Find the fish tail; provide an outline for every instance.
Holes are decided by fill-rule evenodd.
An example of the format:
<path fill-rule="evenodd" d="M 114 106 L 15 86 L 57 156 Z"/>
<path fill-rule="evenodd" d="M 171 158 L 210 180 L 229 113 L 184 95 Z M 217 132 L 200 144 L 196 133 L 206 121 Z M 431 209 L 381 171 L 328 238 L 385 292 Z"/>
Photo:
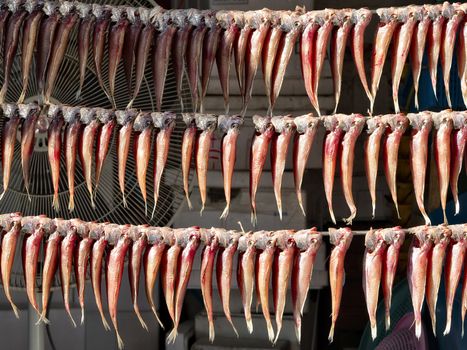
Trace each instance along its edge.
<path fill-rule="evenodd" d="M 245 319 L 247 326 L 248 331 L 251 335 L 253 332 L 253 321 L 252 323 L 251 315 L 246 316 L 245 314 Z"/>
<path fill-rule="evenodd" d="M 127 203 L 126 198 L 124 192 L 122 192 L 123 202 L 124 209 L 125 208 L 129 207 L 127 205 Z"/>
<path fill-rule="evenodd" d="M 101 319 L 103 326 L 106 331 L 110 331 L 111 328 L 110 327 L 102 311 L 101 315 Z"/>
<path fill-rule="evenodd" d="M 448 315 L 447 314 L 446 322 L 445 331 L 444 329 L 443 335 L 445 336 L 450 333 L 451 325 L 451 318 L 450 311 Z"/>
<path fill-rule="evenodd" d="M 416 317 L 415 324 L 415 334 L 418 340 L 419 338 L 420 340 L 421 334 L 421 329 L 422 325 L 421 323 L 421 319 L 418 319 L 418 321 Z"/>
<path fill-rule="evenodd" d="M 77 326 L 75 321 L 74 320 L 69 307 L 68 303 L 66 303 L 65 308 L 66 311 L 70 318 L 74 328 L 78 327 Z"/>
<path fill-rule="evenodd" d="M 17 307 L 12 300 L 9 300 L 11 306 L 16 318 L 19 319 L 19 312 Z"/>
<path fill-rule="evenodd" d="M 212 344 L 214 341 L 215 336 L 214 323 L 212 321 L 209 321 L 209 340 Z"/>
<path fill-rule="evenodd" d="M 295 332 L 298 343 L 300 344 L 301 340 L 301 327 L 298 325 L 296 325 L 295 328 Z"/>
<path fill-rule="evenodd" d="M 375 218 L 376 202 L 375 200 L 372 200 L 372 216 L 373 220 Z"/>
<path fill-rule="evenodd" d="M 151 220 L 154 218 L 155 210 L 156 212 L 157 198 L 153 208 L 151 216 Z"/>
<path fill-rule="evenodd" d="M 457 193 L 452 197 L 454 197 L 455 207 L 455 211 L 454 215 L 458 215 L 460 211 L 460 206 L 458 197 Z"/>
<path fill-rule="evenodd" d="M 443 214 L 444 224 L 448 224 L 448 221 L 445 208 L 443 208 Z"/>
<path fill-rule="evenodd" d="M 60 208 L 59 202 L 58 193 L 55 193 L 53 199 L 52 205 L 55 211 L 58 212 Z"/>
<path fill-rule="evenodd" d="M 414 95 L 414 105 L 416 110 L 419 110 L 418 92 L 418 88 L 415 88 Z"/>
<path fill-rule="evenodd" d="M 179 101 L 182 114 L 184 111 L 184 106 L 183 99 L 180 93 L 179 96 Z"/>
<path fill-rule="evenodd" d="M 268 338 L 271 343 L 274 343 L 274 337 L 275 339 L 274 330 L 272 324 L 270 320 L 267 320 L 267 326 Z"/>
<path fill-rule="evenodd" d="M 157 313 L 157 311 L 154 305 L 152 305 L 151 308 L 159 324 L 162 329 L 165 329 L 163 324 L 160 319 Z"/>
<path fill-rule="evenodd" d="M 68 209 L 70 213 L 74 211 L 74 194 L 70 194 Z"/>
<path fill-rule="evenodd" d="M 94 197 L 91 193 L 91 207 L 94 209 L 96 209 L 96 206 L 94 201 Z"/>
<path fill-rule="evenodd" d="M 385 322 L 385 328 L 387 332 L 390 329 L 391 325 L 390 315 L 389 311 L 386 311 Z"/>
<path fill-rule="evenodd" d="M 79 101 L 81 100 L 82 87 L 81 84 L 77 91 L 75 97 L 76 100 Z"/>
<path fill-rule="evenodd" d="M 170 333 L 167 338 L 167 343 L 170 344 L 170 343 L 174 343 L 176 338 L 178 334 L 177 328 L 174 328 Z"/>
<path fill-rule="evenodd" d="M 277 329 L 275 337 L 273 342 L 274 346 L 276 344 L 279 337 L 280 332 L 282 327 L 282 322 L 276 322 L 276 327 Z"/>
<path fill-rule="evenodd" d="M 135 97 L 133 97 L 129 102 L 126 107 L 126 109 L 130 109 L 132 106 L 134 102 Z"/>
<path fill-rule="evenodd" d="M 146 329 L 144 330 L 148 331 L 148 328 L 140 312 L 137 304 L 135 302 L 134 306 L 134 310 L 136 315 L 143 329 Z"/>
<path fill-rule="evenodd" d="M 328 340 L 331 344 L 333 342 L 334 332 L 335 325 L 334 322 L 331 324 L 330 331 L 328 336 Z"/>
<path fill-rule="evenodd" d="M 282 202 L 280 198 L 277 202 L 277 206 L 280 220 L 282 221 Z"/>
<path fill-rule="evenodd" d="M 118 329 L 115 330 L 116 332 L 118 347 L 120 350 L 124 348 L 124 343 L 119 333 Z"/>
<path fill-rule="evenodd" d="M 356 216 L 356 209 L 352 209 L 351 214 L 349 217 L 343 219 L 343 220 L 346 224 L 350 226 L 351 225 L 353 220 Z"/>
<path fill-rule="evenodd" d="M 433 310 L 433 313 L 431 315 L 432 327 L 433 333 L 435 336 L 436 338 L 436 310 Z"/>
<path fill-rule="evenodd" d="M 256 209 L 252 209 L 251 217 L 251 221 L 252 225 L 256 227 L 257 221 Z"/>
<path fill-rule="evenodd" d="M 331 218 L 331 219 L 335 225 L 336 223 L 336 221 L 333 209 L 330 205 L 329 210 Z"/>
<path fill-rule="evenodd" d="M 377 325 L 375 321 L 374 321 L 372 325 L 371 326 L 371 335 L 373 340 L 375 340 L 377 336 Z"/>
<path fill-rule="evenodd" d="M 226 99 L 228 100 L 224 99 L 224 103 L 225 113 L 227 116 L 229 113 L 229 111 L 230 107 L 228 99 Z"/>
<path fill-rule="evenodd" d="M 145 215 L 147 218 L 147 203 L 145 199 Z"/>
<path fill-rule="evenodd" d="M 299 189 L 296 193 L 298 201 L 299 206 L 304 216 L 306 216 L 306 213 L 304 208 L 303 203 L 302 195 L 300 190 Z"/>
<path fill-rule="evenodd" d="M 23 103 L 23 102 L 25 98 L 27 87 L 27 82 L 26 85 L 23 81 L 23 88 L 17 102 L 19 104 Z"/>
<path fill-rule="evenodd" d="M 192 204 L 188 194 L 187 192 L 186 195 L 187 203 L 189 210 L 192 210 Z"/>
<path fill-rule="evenodd" d="M 238 339 L 239 337 L 238 331 L 237 331 L 235 326 L 232 320 L 230 314 L 227 318 L 233 329 Z"/>
<path fill-rule="evenodd" d="M 81 308 L 81 317 L 80 324 L 82 325 L 84 324 L 85 314 L 84 309 L 84 305 L 82 305 Z"/>
<path fill-rule="evenodd" d="M 222 219 L 226 220 L 229 214 L 230 205 L 231 204 L 227 203 L 225 208 L 222 213 L 220 217 L 220 219 Z"/>
<path fill-rule="evenodd" d="M 0 202 L 2 200 L 6 192 L 6 187 L 0 196 Z"/>
<path fill-rule="evenodd" d="M 50 322 L 46 317 L 46 310 L 44 310 L 39 314 L 39 318 L 35 324 L 35 325 L 39 325 L 42 321 L 43 322 L 46 324 L 50 324 Z"/>

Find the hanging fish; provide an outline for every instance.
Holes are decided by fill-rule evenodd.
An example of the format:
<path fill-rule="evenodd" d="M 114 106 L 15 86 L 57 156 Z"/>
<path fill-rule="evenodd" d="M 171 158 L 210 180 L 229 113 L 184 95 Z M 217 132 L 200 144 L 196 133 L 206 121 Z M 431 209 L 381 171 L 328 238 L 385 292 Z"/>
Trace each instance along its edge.
<path fill-rule="evenodd" d="M 162 289 L 166 303 L 167 309 L 172 322 L 175 324 L 175 304 L 176 284 L 178 276 L 178 264 L 180 253 L 182 250 L 179 240 L 183 238 L 179 235 L 175 235 L 175 231 L 183 231 L 183 229 L 171 230 L 173 229 L 168 229 L 164 232 L 163 236 L 165 244 L 170 247 L 163 254 L 161 266 L 161 281 Z"/>
<path fill-rule="evenodd" d="M 97 115 L 97 119 L 102 125 L 99 129 L 96 136 L 97 142 L 96 146 L 95 163 L 95 182 L 94 197 L 96 196 L 98 187 L 100 180 L 105 159 L 106 159 L 113 136 L 113 132 L 117 122 L 116 123 L 115 115 L 114 111 L 102 109 Z"/>
<path fill-rule="evenodd" d="M 313 77 L 314 79 L 313 71 L 314 48 L 315 39 L 319 26 L 315 18 L 315 13 L 309 12 L 302 16 L 302 20 L 304 29 L 301 36 L 300 41 L 300 49 L 301 67 L 305 88 L 310 101 L 313 105 L 315 99 L 313 87 Z"/>
<path fill-rule="evenodd" d="M 150 114 L 153 119 L 154 127 L 158 130 L 154 144 L 154 169 L 153 173 L 154 179 L 154 206 L 152 214 L 153 219 L 155 212 L 159 196 L 160 187 L 164 170 L 168 157 L 172 133 L 175 127 L 176 113 L 168 112 L 162 113 L 156 112 Z"/>
<path fill-rule="evenodd" d="M 53 187 L 54 192 L 52 206 L 57 213 L 60 209 L 59 198 L 60 165 L 62 140 L 62 128 L 64 124 L 63 113 L 61 107 L 56 105 L 50 105 L 48 113 L 49 122 L 48 133 L 48 156 Z"/>
<path fill-rule="evenodd" d="M 253 331 L 253 325 L 251 313 L 251 306 L 253 298 L 256 254 L 255 239 L 253 233 L 249 232 L 240 236 L 237 249 L 239 253 L 237 261 L 238 261 L 237 270 L 237 284 L 241 295 L 244 313 L 248 331 L 251 335 Z"/>
<path fill-rule="evenodd" d="M 94 66 L 99 85 L 111 103 L 113 102 L 110 96 L 105 87 L 102 74 L 102 66 L 104 55 L 104 51 L 106 39 L 108 35 L 109 28 L 111 20 L 111 16 L 112 12 L 111 8 L 104 5 L 93 4 L 93 14 L 96 19 L 93 34 L 93 54 Z"/>
<path fill-rule="evenodd" d="M 437 97 L 437 91 L 436 87 L 437 83 L 437 74 L 438 64 L 441 48 L 442 37 L 443 29 L 446 19 L 442 14 L 443 5 L 439 4 L 440 5 L 432 5 L 428 7 L 429 14 L 428 14 L 431 20 L 431 25 L 428 32 L 428 45 L 427 50 L 428 62 L 428 66 L 433 92 L 436 99 Z"/>
<path fill-rule="evenodd" d="M 7 2 L 3 2 L 0 6 L 0 56 L 1 54 L 3 59 L 4 45 L 3 47 L 7 24 L 9 19 L 10 13 Z"/>
<path fill-rule="evenodd" d="M 450 185 L 455 206 L 455 216 L 460 212 L 460 205 L 458 195 L 458 181 L 463 162 L 465 150 L 465 146 L 467 139 L 467 113 L 463 112 L 454 112 L 452 117 L 453 121 L 453 127 L 454 129 L 452 133 L 451 144 L 451 158 L 450 181 Z"/>
<path fill-rule="evenodd" d="M 136 8 L 128 6 L 125 10 L 127 17 L 128 23 L 124 37 L 122 53 L 123 67 L 126 80 L 128 87 L 128 92 L 131 97 L 133 94 L 132 84 L 133 76 L 133 72 L 135 63 L 136 53 L 136 49 L 140 34 L 144 25 L 140 14 L 140 10 L 147 13 L 148 10 L 142 7 Z"/>
<path fill-rule="evenodd" d="M 183 120 L 186 124 L 186 128 L 183 135 L 181 152 L 182 156 L 182 168 L 183 184 L 185 195 L 187 201 L 188 207 L 191 211 L 192 205 L 189 196 L 189 176 L 192 160 L 193 151 L 196 141 L 196 137 L 197 131 L 195 119 L 195 114 L 189 113 L 183 113 L 182 116 Z"/>
<path fill-rule="evenodd" d="M 3 191 L 0 196 L 0 200 L 4 197 L 9 185 L 10 176 L 14 153 L 17 131 L 18 126 L 21 120 L 19 114 L 18 106 L 15 104 L 6 104 L 2 104 L 3 116 L 8 119 L 5 124 L 3 129 L 2 146 L 2 158 L 3 180 Z"/>
<path fill-rule="evenodd" d="M 60 66 L 65 56 L 71 34 L 74 27 L 78 20 L 78 15 L 74 6 L 74 3 L 65 1 L 60 6 L 60 11 L 62 16 L 54 35 L 48 64 L 46 80 L 46 87 L 44 97 L 45 104 L 50 102 L 50 98 L 54 90 L 56 80 L 58 76 Z"/>
<path fill-rule="evenodd" d="M 245 75 L 246 53 L 247 48 L 249 41 L 254 29 L 251 25 L 246 19 L 245 12 L 237 11 L 234 14 L 234 19 L 240 30 L 238 37 L 234 43 L 234 58 L 236 74 L 239 88 L 240 95 L 242 96 L 242 103 L 244 103 L 243 98 L 244 94 L 243 93 L 245 86 Z"/>
<path fill-rule="evenodd" d="M 66 234 L 61 242 L 60 251 L 60 261 L 59 265 L 60 275 L 60 279 L 65 309 L 67 313 L 71 320 L 73 326 L 76 327 L 76 324 L 72 316 L 69 303 L 70 293 L 70 288 L 72 273 L 72 267 L 74 254 L 78 239 L 77 230 L 73 225 L 70 225 Z"/>
<path fill-rule="evenodd" d="M 89 49 L 91 45 L 91 35 L 94 31 L 95 19 L 92 13 L 92 5 L 87 4 L 83 3 L 77 3 L 76 8 L 79 14 L 80 22 L 78 30 L 78 40 L 79 72 L 79 87 L 76 94 L 76 100 L 80 100 L 84 83 L 88 58 L 89 54 Z"/>
<path fill-rule="evenodd" d="M 458 75 L 461 82 L 461 89 L 463 101 L 465 106 L 467 106 L 467 48 L 466 44 L 467 34 L 467 21 L 464 16 L 464 21 L 460 25 L 457 55 Z M 467 11 L 467 5 L 460 5 L 463 9 L 465 14 Z"/>

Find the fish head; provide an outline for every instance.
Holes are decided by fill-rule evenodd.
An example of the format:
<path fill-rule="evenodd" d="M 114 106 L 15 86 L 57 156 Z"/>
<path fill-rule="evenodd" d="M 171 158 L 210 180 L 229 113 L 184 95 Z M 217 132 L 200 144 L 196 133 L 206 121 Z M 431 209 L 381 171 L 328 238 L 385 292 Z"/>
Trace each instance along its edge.
<path fill-rule="evenodd" d="M 449 227 L 445 225 L 440 225 L 438 226 L 429 228 L 429 233 L 433 242 L 434 245 L 439 245 L 445 247 L 449 244 L 452 233 L 451 229 L 449 229 Z"/>
<path fill-rule="evenodd" d="M 80 108 L 81 107 L 64 105 L 65 106 L 62 106 L 63 115 L 65 122 L 69 123 L 73 123 L 75 121 L 79 121 L 80 117 Z"/>
<path fill-rule="evenodd" d="M 251 231 L 240 234 L 238 241 L 238 245 L 237 249 L 240 251 L 244 252 L 248 249 L 253 249 L 255 248 L 255 244 L 253 232 L 252 233 Z"/>
<path fill-rule="evenodd" d="M 253 28 L 260 31 L 265 30 L 265 29 L 270 27 L 271 22 L 271 18 L 273 11 L 272 11 L 268 9 L 264 9 L 260 10 L 252 11 L 247 11 L 245 14 L 245 19 L 248 25 Z"/>
<path fill-rule="evenodd" d="M 365 236 L 365 246 L 368 252 L 378 254 L 382 254 L 384 251 L 386 247 L 386 243 L 383 235 L 381 231 L 383 230 L 374 230 L 371 228 L 367 233 Z"/>
<path fill-rule="evenodd" d="M 17 12 L 20 8 L 22 8 L 24 4 L 23 1 L 24 0 L 12 0 L 8 2 L 8 5 L 7 5 L 10 12 L 13 13 Z"/>
<path fill-rule="evenodd" d="M 343 124 L 343 129 L 346 133 L 350 133 L 353 135 L 358 136 L 362 131 L 366 121 L 365 117 L 359 114 L 353 114 L 349 115 L 343 115 L 340 117 L 341 121 Z"/>
<path fill-rule="evenodd" d="M 451 19 L 456 13 L 455 8 L 453 5 L 448 2 L 445 1 L 442 5 L 441 11 L 441 15 L 447 19 Z"/>
<path fill-rule="evenodd" d="M 62 106 L 60 105 L 58 105 L 50 104 L 47 113 L 47 117 L 51 120 L 52 120 L 64 117 L 63 116 Z"/>
<path fill-rule="evenodd" d="M 191 127 L 195 127 L 196 126 L 195 115 L 197 114 L 193 113 L 182 113 L 182 118 L 184 123 L 185 123 L 187 128 Z"/>
<path fill-rule="evenodd" d="M 246 23 L 244 15 L 244 11 L 231 11 L 233 18 L 233 22 L 237 27 L 242 28 L 244 27 Z"/>
<path fill-rule="evenodd" d="M 377 130 L 382 130 L 386 129 L 387 125 L 385 120 L 383 116 L 375 116 L 370 118 L 366 120 L 367 128 L 367 134 L 371 134 Z"/>
<path fill-rule="evenodd" d="M 295 116 L 294 122 L 296 129 L 297 133 L 302 134 L 304 134 L 308 132 L 312 132 L 316 130 L 319 124 L 320 118 L 316 117 L 314 117 L 312 113 L 311 113 L 304 115 L 296 117 Z"/>
<path fill-rule="evenodd" d="M 450 229 L 452 233 L 451 238 L 453 241 L 463 243 L 467 243 L 467 224 L 459 224 L 455 225 L 449 225 L 449 229 Z"/>
<path fill-rule="evenodd" d="M 129 23 L 134 24 L 140 22 L 141 19 L 140 18 L 139 8 L 128 6 L 125 10 L 127 20 L 128 18 Z"/>
<path fill-rule="evenodd" d="M 127 13 L 126 11 L 127 7 L 125 6 L 112 6 L 111 11 L 111 20 L 112 22 L 119 23 L 123 20 L 127 21 Z"/>
<path fill-rule="evenodd" d="M 96 117 L 97 120 L 102 123 L 105 124 L 111 121 L 115 120 L 115 111 L 111 109 L 109 109 L 101 108 L 97 110 Z"/>
<path fill-rule="evenodd" d="M 140 16 L 139 17 L 139 19 L 144 25 L 148 25 L 150 24 L 151 12 L 152 11 L 147 8 L 143 7 L 139 7 L 135 15 L 135 16 Z M 137 17 L 136 17 L 135 21 L 136 20 L 138 19 Z"/>
<path fill-rule="evenodd" d="M 62 1 L 64 2 L 60 2 L 60 6 L 59 11 L 60 12 L 62 16 L 66 16 L 71 13 L 74 13 L 75 9 L 75 5 L 73 2 L 67 1 Z"/>
<path fill-rule="evenodd" d="M 372 11 L 367 8 L 360 8 L 360 9 L 352 11 L 352 22 L 356 25 L 358 25 L 362 27 L 366 27 L 370 22 L 372 18 Z"/>
<path fill-rule="evenodd" d="M 43 6 L 44 4 L 41 2 L 34 0 L 26 0 L 24 3 L 24 8 L 28 13 L 32 13 L 33 11 L 40 10 Z"/>
<path fill-rule="evenodd" d="M 398 12 L 396 8 L 392 7 L 388 8 L 380 8 L 375 11 L 378 15 L 380 19 L 380 25 L 384 25 L 389 23 L 392 22 L 396 22 L 398 19 Z"/>
<path fill-rule="evenodd" d="M 92 8 L 91 4 L 84 3 L 80 2 L 76 2 L 75 4 L 76 10 L 78 14 L 81 19 L 87 19 L 92 13 Z"/>
<path fill-rule="evenodd" d="M 295 128 L 294 119 L 292 116 L 288 115 L 286 116 L 276 116 L 272 117 L 271 122 L 273 125 L 276 132 L 276 133 L 285 134 L 290 134 L 294 132 Z"/>
<path fill-rule="evenodd" d="M 274 234 L 276 241 L 276 245 L 279 249 L 284 250 L 292 248 L 296 246 L 296 243 L 294 238 L 295 234 L 296 233 L 292 230 L 281 230 L 274 232 Z"/>
<path fill-rule="evenodd" d="M 420 113 L 411 113 L 407 114 L 407 118 L 409 119 L 411 127 L 416 130 L 419 131 L 424 131 L 428 133 L 430 132 L 433 124 L 432 116 L 431 113 L 427 112 L 422 112 Z"/>
<path fill-rule="evenodd" d="M 467 126 L 467 112 L 463 111 L 464 112 L 457 112 L 457 111 L 452 113 L 453 125 L 454 129 L 459 129 L 466 128 Z"/>
<path fill-rule="evenodd" d="M 286 14 L 287 13 L 282 13 L 281 26 L 282 30 L 287 33 L 292 32 L 298 32 L 302 30 L 303 26 L 300 14 L 296 13 Z"/>
<path fill-rule="evenodd" d="M 153 119 L 153 123 L 155 128 L 157 128 L 161 130 L 172 129 L 175 127 L 176 118 L 176 114 L 172 112 L 162 112 L 164 113 L 156 112 L 152 112 L 151 115 Z"/>
<path fill-rule="evenodd" d="M 26 119 L 30 116 L 37 114 L 40 112 L 40 108 L 37 104 L 33 103 L 28 103 L 26 104 L 18 104 L 18 111 L 20 118 Z"/>
<path fill-rule="evenodd" d="M 179 9 L 171 11 L 170 16 L 171 14 L 171 20 L 175 26 L 179 27 L 177 28 L 182 28 L 186 26 L 188 22 L 188 11 L 183 9 Z"/>
<path fill-rule="evenodd" d="M 218 118 L 218 126 L 220 130 L 224 133 L 228 133 L 230 131 L 235 132 L 239 132 L 239 128 L 243 123 L 243 117 L 240 115 L 235 115 L 231 116 L 227 115 L 219 115 Z"/>
<path fill-rule="evenodd" d="M 88 238 L 90 230 L 89 231 L 88 223 L 82 220 L 78 219 L 71 219 L 70 222 L 72 227 L 75 229 L 77 234 L 82 238 Z"/>
<path fill-rule="evenodd" d="M 205 131 L 212 132 L 216 129 L 217 125 L 217 117 L 213 114 L 202 114 L 199 113 L 195 114 L 195 119 L 196 125 L 199 130 Z"/>
<path fill-rule="evenodd" d="M 348 249 L 352 240 L 353 234 L 350 228 L 346 227 L 344 228 L 338 228 L 340 229 L 331 228 L 329 229 L 330 243 L 335 246 L 343 249 L 346 250 Z"/>
<path fill-rule="evenodd" d="M 260 134 L 269 133 L 271 134 L 271 138 L 274 131 L 274 127 L 271 122 L 271 118 L 267 116 L 264 116 L 254 115 L 252 119 L 254 124 L 256 133 Z"/>
<path fill-rule="evenodd" d="M 394 115 L 388 115 L 384 116 L 385 121 L 389 126 L 391 128 L 392 132 L 396 132 L 400 134 L 404 134 L 408 127 L 410 123 L 409 119 L 404 115 L 402 114 L 396 114 Z"/>
<path fill-rule="evenodd" d="M 109 223 L 107 223 L 88 222 L 87 225 L 89 232 L 89 237 L 95 240 L 98 240 L 102 238 L 107 239 L 105 235 L 105 226 Z"/>
<path fill-rule="evenodd" d="M 3 115 L 7 118 L 12 119 L 10 118 L 18 117 L 19 115 L 18 105 L 14 103 L 3 103 L 2 105 Z"/>
<path fill-rule="evenodd" d="M 133 125 L 133 129 L 140 132 L 149 127 L 153 125 L 153 122 L 152 117 L 150 112 L 140 112 L 136 117 Z"/>
<path fill-rule="evenodd" d="M 203 24 L 204 24 L 204 13 L 201 11 L 196 9 L 192 9 L 188 14 L 188 20 L 190 24 L 197 27 Z"/>
<path fill-rule="evenodd" d="M 144 228 L 144 232 L 147 238 L 148 242 L 149 245 L 160 244 L 164 244 L 164 238 L 161 231 L 159 226 L 158 227 L 149 226 Z"/>
<path fill-rule="evenodd" d="M 432 248 L 433 242 L 429 229 L 429 227 L 425 225 L 421 225 L 423 226 L 419 226 L 413 227 L 409 229 L 409 233 L 413 235 L 412 246 L 422 249 L 424 251 L 429 250 Z"/>
<path fill-rule="evenodd" d="M 115 113 L 115 117 L 118 124 L 123 126 L 128 124 L 129 123 L 133 122 L 138 113 L 136 109 L 128 109 L 124 110 L 117 110 L 113 113 Z"/>
<path fill-rule="evenodd" d="M 97 109 L 95 108 L 80 107 L 80 122 L 86 125 L 90 123 L 94 120 L 96 119 Z"/>
<path fill-rule="evenodd" d="M 405 231 L 399 226 L 395 227 L 381 230 L 380 233 L 381 235 L 384 239 L 387 245 L 392 245 L 398 251 L 403 244 L 405 240 Z"/>
<path fill-rule="evenodd" d="M 432 118 L 433 122 L 433 125 L 437 131 L 438 129 L 445 128 L 452 129 L 453 125 L 453 123 L 452 119 L 453 113 L 449 108 L 438 113 L 431 113 Z"/>
<path fill-rule="evenodd" d="M 177 244 L 177 238 L 175 234 L 176 231 L 181 229 L 173 229 L 169 227 L 160 227 L 160 233 L 163 238 L 163 241 L 166 245 L 171 246 Z"/>
<path fill-rule="evenodd" d="M 434 21 L 438 20 L 442 15 L 442 11 L 443 7 L 442 4 L 434 4 L 432 5 L 427 5 L 428 9 L 428 14 L 431 20 Z"/>
<path fill-rule="evenodd" d="M 337 114 L 333 115 L 322 116 L 323 124 L 326 130 L 332 132 L 334 131 L 338 128 L 343 129 L 344 125 L 343 120 L 345 116 L 346 115 L 341 114 Z"/>
<path fill-rule="evenodd" d="M 39 215 L 38 218 L 38 225 L 43 229 L 45 233 L 50 234 L 56 231 L 57 226 L 55 224 L 55 220 L 49 218 L 44 215 Z"/>

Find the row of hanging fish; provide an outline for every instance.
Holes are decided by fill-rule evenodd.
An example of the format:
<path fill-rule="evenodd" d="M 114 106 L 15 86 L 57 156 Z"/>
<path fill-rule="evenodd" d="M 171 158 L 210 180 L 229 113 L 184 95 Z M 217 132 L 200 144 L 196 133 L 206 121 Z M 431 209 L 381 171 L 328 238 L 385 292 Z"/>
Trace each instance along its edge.
<path fill-rule="evenodd" d="M 142 327 L 148 329 L 139 310 L 138 302 L 140 274 L 143 266 L 146 297 L 155 317 L 162 327 L 153 296 L 153 291 L 159 272 L 162 290 L 173 327 L 167 339 L 169 343 L 176 338 L 185 294 L 190 278 L 196 253 L 201 245 L 200 285 L 209 325 L 209 339 L 214 342 L 215 330 L 213 314 L 213 277 L 215 265 L 219 295 L 225 316 L 238 336 L 230 311 L 230 295 L 235 254 L 239 254 L 236 269 L 237 283 L 241 296 L 248 332 L 253 333 L 251 308 L 255 294 L 257 308 L 261 304 L 270 342 L 275 343 L 280 335 L 283 314 L 290 280 L 296 336 L 301 341 L 301 319 L 311 280 L 315 258 L 322 243 L 322 234 L 315 229 L 245 232 L 217 228 L 205 229 L 196 227 L 175 229 L 164 227 L 137 226 L 90 222 L 79 220 L 50 219 L 44 216 L 22 217 L 20 213 L 0 215 L 0 226 L 4 233 L 1 254 L 1 272 L 3 281 L 10 281 L 16 248 L 23 232 L 23 262 L 26 289 L 29 301 L 38 314 L 39 322 L 49 322 L 46 317 L 50 291 L 58 265 L 65 308 L 74 326 L 76 325 L 69 307 L 70 283 L 74 269 L 81 311 L 81 325 L 84 321 L 86 275 L 89 268 L 96 303 L 105 329 L 110 330 L 104 311 L 101 293 L 101 273 L 105 270 L 109 314 L 121 348 L 123 343 L 118 330 L 117 313 L 118 299 L 125 263 L 127 258 L 133 307 Z M 421 319 L 420 314 L 426 292 L 430 313 L 435 310 L 444 257 L 446 255 L 447 324 L 444 334 L 449 334 L 454 295 L 461 278 L 467 241 L 467 224 L 435 227 L 421 226 L 405 230 L 398 227 L 368 231 L 365 240 L 366 249 L 363 267 L 363 283 L 373 337 L 377 336 L 376 313 L 380 284 L 383 284 L 386 330 L 390 330 L 390 315 L 392 291 L 400 250 L 407 233 L 414 235 L 409 254 L 408 277 L 415 312 L 416 336 L 420 336 Z M 329 278 L 332 300 L 332 313 L 329 340 L 332 342 L 343 290 L 345 257 L 353 237 L 351 228 L 329 229 L 330 242 L 333 247 L 329 261 Z M 36 281 L 38 261 L 42 242 L 46 244 L 42 277 L 42 309 L 36 299 Z M 465 318 L 467 295 L 467 276 L 464 269 L 462 324 Z M 275 330 L 272 323 L 269 305 L 269 288 L 272 280 L 273 291 Z M 18 318 L 18 310 L 12 298 L 9 283 L 4 283 L 4 292 Z"/>

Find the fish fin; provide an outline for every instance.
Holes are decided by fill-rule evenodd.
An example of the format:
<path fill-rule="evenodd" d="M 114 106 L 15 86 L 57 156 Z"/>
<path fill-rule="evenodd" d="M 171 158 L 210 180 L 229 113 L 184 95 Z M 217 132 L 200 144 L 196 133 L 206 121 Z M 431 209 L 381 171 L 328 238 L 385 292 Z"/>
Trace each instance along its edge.
<path fill-rule="evenodd" d="M 101 319 L 103 326 L 106 331 L 110 331 L 111 329 L 104 315 L 102 313 L 101 315 Z"/>
<path fill-rule="evenodd" d="M 301 340 L 301 327 L 296 325 L 295 328 L 295 332 L 298 343 L 300 344 Z"/>
<path fill-rule="evenodd" d="M 334 332 L 335 325 L 336 324 L 332 323 L 330 329 L 329 336 L 328 334 L 328 339 L 329 343 L 332 343 L 333 342 Z"/>
<path fill-rule="evenodd" d="M 83 325 L 84 323 L 85 315 L 84 311 L 84 307 L 81 307 L 81 317 L 80 324 Z"/>
<path fill-rule="evenodd" d="M 247 319 L 246 320 L 247 328 L 249 333 L 252 334 L 253 332 L 253 323 L 251 317 Z"/>
<path fill-rule="evenodd" d="M 10 304 L 14 313 L 16 318 L 19 319 L 19 312 L 17 306 L 13 303 L 14 302 L 10 300 Z"/>
<path fill-rule="evenodd" d="M 228 204 L 227 204 L 221 215 L 219 219 L 221 219 L 226 220 L 229 214 L 230 205 Z"/>
<path fill-rule="evenodd" d="M 214 342 L 215 336 L 214 324 L 213 322 L 209 322 L 209 340 L 212 344 Z"/>
<path fill-rule="evenodd" d="M 166 329 L 165 328 L 163 324 L 159 318 L 158 313 L 157 315 L 157 311 L 153 305 L 151 308 L 159 324 L 162 329 Z"/>
<path fill-rule="evenodd" d="M 268 338 L 270 342 L 274 344 L 274 330 L 271 321 L 267 321 L 267 326 Z"/>
<path fill-rule="evenodd" d="M 4 190 L 0 196 L 0 202 L 2 200 L 6 192 L 6 190 Z"/>
<path fill-rule="evenodd" d="M 445 336 L 450 333 L 451 325 L 451 321 L 452 320 L 448 319 L 446 321 L 446 326 L 444 331 L 443 334 Z"/>
<path fill-rule="evenodd" d="M 304 209 L 302 195 L 300 190 L 299 189 L 296 193 L 298 201 L 299 206 L 304 216 L 306 216 L 306 213 Z"/>
<path fill-rule="evenodd" d="M 71 194 L 69 200 L 69 202 L 68 209 L 70 213 L 74 211 L 74 195 Z"/>
<path fill-rule="evenodd" d="M 377 325 L 375 324 L 371 326 L 371 332 L 372 340 L 375 340 L 377 336 Z"/>
<path fill-rule="evenodd" d="M 124 343 L 117 329 L 116 328 L 116 332 L 118 347 L 120 350 L 124 348 Z"/>
<path fill-rule="evenodd" d="M 123 204 L 124 208 L 127 208 L 128 207 L 125 195 L 126 194 L 122 193 L 123 199 Z"/>
<path fill-rule="evenodd" d="M 204 215 L 203 214 L 203 212 L 205 208 L 204 204 L 203 202 L 200 212 L 200 216 Z"/>
<path fill-rule="evenodd" d="M 52 205 L 55 211 L 58 212 L 59 212 L 60 208 L 58 196 L 58 194 L 54 195 Z"/>
<path fill-rule="evenodd" d="M 280 332 L 282 327 L 282 324 L 276 322 L 276 328 L 277 328 L 275 337 L 273 342 L 274 346 L 276 344 L 279 337 Z"/>
<path fill-rule="evenodd" d="M 167 338 L 167 342 L 168 344 L 172 343 L 172 344 L 174 343 L 176 338 L 178 334 L 177 328 L 174 328 L 170 333 Z"/>
<path fill-rule="evenodd" d="M 458 215 L 460 211 L 460 206 L 458 198 L 455 201 L 455 211 L 454 215 Z"/>

